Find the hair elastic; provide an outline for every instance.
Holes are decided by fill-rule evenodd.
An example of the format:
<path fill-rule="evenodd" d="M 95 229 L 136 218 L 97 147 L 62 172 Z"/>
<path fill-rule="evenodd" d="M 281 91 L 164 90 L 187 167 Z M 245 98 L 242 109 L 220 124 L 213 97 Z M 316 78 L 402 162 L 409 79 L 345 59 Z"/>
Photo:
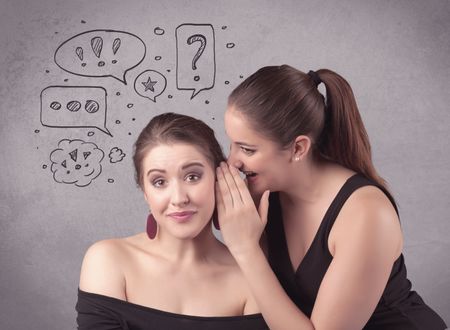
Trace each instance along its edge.
<path fill-rule="evenodd" d="M 317 73 L 317 72 L 310 70 L 307 74 L 310 76 L 316 85 L 317 87 L 321 82 L 322 84 L 322 81 Z"/>

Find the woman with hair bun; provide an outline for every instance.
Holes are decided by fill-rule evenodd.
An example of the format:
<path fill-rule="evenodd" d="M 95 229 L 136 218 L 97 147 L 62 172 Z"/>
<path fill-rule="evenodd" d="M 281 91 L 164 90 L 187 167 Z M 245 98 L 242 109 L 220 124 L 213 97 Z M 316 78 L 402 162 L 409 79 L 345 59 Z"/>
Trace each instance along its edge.
<path fill-rule="evenodd" d="M 325 69 L 303 73 L 289 65 L 263 67 L 244 81 L 230 94 L 225 115 L 225 128 L 231 143 L 228 165 L 223 162 L 217 170 L 217 209 L 222 234 L 225 242 L 245 276 L 264 318 L 271 330 L 332 329 L 417 329 L 438 330 L 447 328 L 444 322 L 411 288 L 411 282 L 407 279 L 403 253 L 403 241 L 396 203 L 385 183 L 373 166 L 369 141 L 351 88 L 345 79 L 333 71 Z M 326 98 L 317 90 L 320 83 L 326 88 Z M 241 177 L 239 171 L 246 175 L 246 183 Z"/>

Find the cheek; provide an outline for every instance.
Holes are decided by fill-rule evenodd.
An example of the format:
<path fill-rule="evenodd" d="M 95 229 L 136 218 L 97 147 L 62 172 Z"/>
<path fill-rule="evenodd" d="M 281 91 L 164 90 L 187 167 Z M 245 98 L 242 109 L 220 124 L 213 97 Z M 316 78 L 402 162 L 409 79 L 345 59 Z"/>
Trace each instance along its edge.
<path fill-rule="evenodd" d="M 166 204 L 167 206 L 167 194 L 164 190 L 158 191 L 157 191 L 150 189 L 146 189 L 145 196 L 146 194 L 146 200 L 149 207 L 152 211 L 152 212 L 157 213 L 162 212 Z"/>

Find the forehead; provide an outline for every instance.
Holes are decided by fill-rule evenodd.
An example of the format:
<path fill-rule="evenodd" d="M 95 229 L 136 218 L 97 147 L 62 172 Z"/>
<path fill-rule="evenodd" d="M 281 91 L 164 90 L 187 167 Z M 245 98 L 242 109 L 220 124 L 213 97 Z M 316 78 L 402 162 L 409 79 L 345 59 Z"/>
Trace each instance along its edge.
<path fill-rule="evenodd" d="M 197 162 L 201 163 L 206 167 L 212 167 L 209 161 L 199 147 L 186 143 L 172 143 L 170 144 L 159 144 L 148 151 L 143 160 L 143 167 L 145 172 L 151 168 L 165 169 L 172 168 L 180 168 L 185 164 L 191 162 Z"/>
<path fill-rule="evenodd" d="M 245 144 L 258 145 L 262 146 L 265 145 L 275 147 L 276 145 L 275 143 L 255 130 L 244 115 L 239 111 L 235 110 L 233 107 L 229 107 L 225 112 L 225 116 L 224 120 L 225 124 L 225 130 L 232 143 L 240 143 Z"/>

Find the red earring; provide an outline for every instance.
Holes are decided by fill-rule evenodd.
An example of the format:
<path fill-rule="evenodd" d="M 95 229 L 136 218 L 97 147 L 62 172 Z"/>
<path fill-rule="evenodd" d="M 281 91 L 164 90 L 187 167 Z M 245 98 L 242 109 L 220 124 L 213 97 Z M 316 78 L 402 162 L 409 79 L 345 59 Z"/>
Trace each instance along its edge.
<path fill-rule="evenodd" d="M 220 230 L 220 226 L 218 220 L 218 218 L 217 209 L 214 209 L 213 216 L 212 215 L 213 223 L 213 224 L 216 230 Z"/>
<path fill-rule="evenodd" d="M 158 228 L 157 223 L 152 213 L 150 213 L 147 218 L 147 222 L 146 231 L 149 238 L 153 240 L 155 238 L 157 231 Z"/>

